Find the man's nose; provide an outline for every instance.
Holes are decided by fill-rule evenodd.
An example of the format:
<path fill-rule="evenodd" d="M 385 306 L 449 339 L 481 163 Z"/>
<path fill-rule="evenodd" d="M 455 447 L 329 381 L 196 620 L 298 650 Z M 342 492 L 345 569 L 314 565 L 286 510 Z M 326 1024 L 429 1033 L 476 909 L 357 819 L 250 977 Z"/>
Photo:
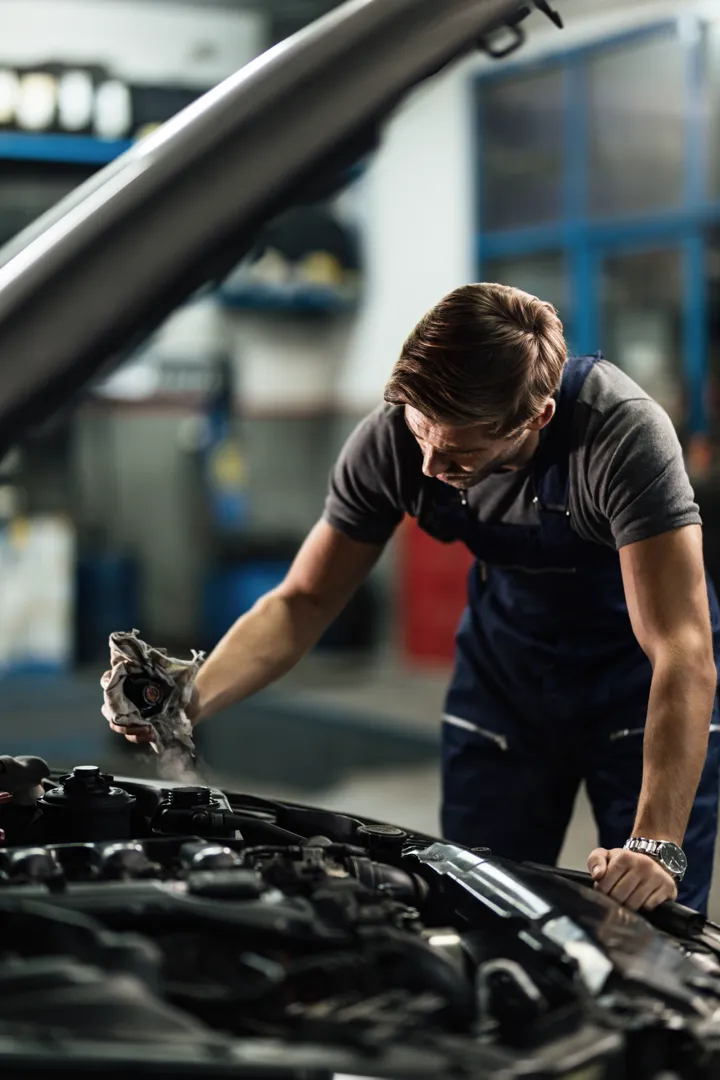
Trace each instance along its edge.
<path fill-rule="evenodd" d="M 424 451 L 422 471 L 424 475 L 431 478 L 435 477 L 445 470 L 447 463 L 445 456 L 439 453 L 433 448 L 430 447 Z"/>

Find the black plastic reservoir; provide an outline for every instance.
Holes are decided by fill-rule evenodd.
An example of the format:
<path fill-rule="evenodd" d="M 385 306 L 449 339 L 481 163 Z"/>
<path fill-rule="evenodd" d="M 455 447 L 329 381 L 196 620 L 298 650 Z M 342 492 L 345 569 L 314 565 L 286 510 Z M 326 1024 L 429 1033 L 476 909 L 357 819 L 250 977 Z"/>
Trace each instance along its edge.
<path fill-rule="evenodd" d="M 86 765 L 74 767 L 72 773 L 61 777 L 59 785 L 48 791 L 37 801 L 43 812 L 45 840 L 52 843 L 86 842 L 127 839 L 131 838 L 131 815 L 136 799 L 123 789 L 112 786 L 113 776 L 102 773 L 97 766 Z"/>

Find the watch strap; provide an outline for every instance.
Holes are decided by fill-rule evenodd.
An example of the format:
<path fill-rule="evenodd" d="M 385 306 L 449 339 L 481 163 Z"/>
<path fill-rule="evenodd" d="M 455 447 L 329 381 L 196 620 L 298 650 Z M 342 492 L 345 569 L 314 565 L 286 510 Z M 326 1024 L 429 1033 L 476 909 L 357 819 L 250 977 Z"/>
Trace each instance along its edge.
<path fill-rule="evenodd" d="M 678 884 L 683 879 L 684 873 L 676 873 L 667 865 L 661 854 L 661 850 L 665 842 L 642 837 L 632 837 L 624 843 L 624 848 L 644 854 L 656 860 L 675 880 Z"/>
<path fill-rule="evenodd" d="M 627 849 L 650 855 L 657 858 L 661 844 L 657 841 L 642 837 L 632 837 L 624 845 Z"/>

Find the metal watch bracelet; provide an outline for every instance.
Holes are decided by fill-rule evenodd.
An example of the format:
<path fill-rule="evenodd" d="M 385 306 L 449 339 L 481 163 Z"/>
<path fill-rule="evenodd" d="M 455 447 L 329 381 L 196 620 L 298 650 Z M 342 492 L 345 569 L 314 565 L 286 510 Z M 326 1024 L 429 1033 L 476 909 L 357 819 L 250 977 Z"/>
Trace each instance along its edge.
<path fill-rule="evenodd" d="M 648 855 L 660 864 L 673 878 L 677 884 L 681 883 L 687 868 L 687 859 L 682 849 L 675 843 L 668 841 L 658 841 L 643 837 L 632 837 L 624 843 L 625 849 Z"/>

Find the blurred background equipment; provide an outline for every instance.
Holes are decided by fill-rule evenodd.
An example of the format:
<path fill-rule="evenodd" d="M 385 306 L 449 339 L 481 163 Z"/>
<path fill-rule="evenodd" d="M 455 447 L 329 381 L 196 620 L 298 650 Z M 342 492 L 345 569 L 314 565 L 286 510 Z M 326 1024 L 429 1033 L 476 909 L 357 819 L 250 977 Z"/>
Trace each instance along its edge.
<path fill-rule="evenodd" d="M 347 434 L 377 402 L 401 343 L 418 318 L 445 293 L 467 280 L 500 280 L 538 294 L 558 307 L 572 349 L 604 352 L 665 406 L 678 431 L 705 519 L 706 561 L 720 580 L 720 12 L 702 0 L 556 0 L 567 29 L 560 34 L 538 13 L 525 22 L 526 46 L 498 62 L 481 52 L 419 89 L 386 125 L 380 143 L 340 194 L 309 200 L 266 227 L 244 263 L 179 309 L 127 363 L 0 462 L 0 748 L 5 754 L 34 752 L 60 766 L 91 758 L 106 768 L 141 768 L 131 747 L 108 735 L 98 708 L 110 630 L 139 627 L 145 639 L 178 655 L 213 646 L 237 616 L 281 579 L 303 537 L 322 511 L 329 470 Z M 305 663 L 273 689 L 216 719 L 199 732 L 202 753 L 224 779 L 370 814 L 436 831 L 438 724 L 470 559 L 464 549 L 440 547 L 406 521 L 363 590 Z M 144 136 L 262 52 L 337 5 L 328 0 L 0 0 L 0 241 L 7 241 Z M 592 825 L 583 806 L 562 859 L 572 866 L 583 861 Z"/>
<path fill-rule="evenodd" d="M 28 517 L 17 515 L 0 526 L 0 675 L 69 671 L 73 660 L 74 573 L 74 530 L 70 522 L 59 516 L 39 515 Z"/>

